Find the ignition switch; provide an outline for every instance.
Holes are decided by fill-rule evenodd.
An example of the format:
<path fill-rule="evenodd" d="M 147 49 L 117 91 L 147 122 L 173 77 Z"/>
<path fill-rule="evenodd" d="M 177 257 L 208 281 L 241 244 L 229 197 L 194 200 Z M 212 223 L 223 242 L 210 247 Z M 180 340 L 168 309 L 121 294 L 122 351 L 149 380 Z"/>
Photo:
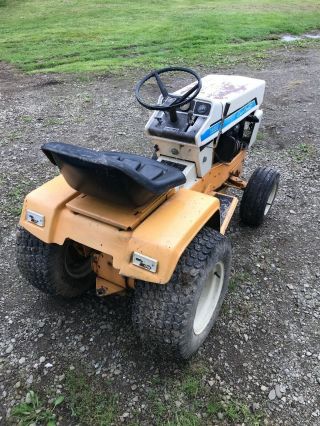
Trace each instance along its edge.
<path fill-rule="evenodd" d="M 177 148 L 173 148 L 172 147 L 171 152 L 173 155 L 178 155 L 179 154 L 179 150 Z"/>

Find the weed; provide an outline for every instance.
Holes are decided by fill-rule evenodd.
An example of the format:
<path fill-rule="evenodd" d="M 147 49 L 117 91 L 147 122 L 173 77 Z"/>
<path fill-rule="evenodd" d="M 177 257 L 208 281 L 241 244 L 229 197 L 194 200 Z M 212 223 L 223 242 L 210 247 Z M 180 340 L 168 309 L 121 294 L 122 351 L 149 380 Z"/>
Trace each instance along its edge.
<path fill-rule="evenodd" d="M 24 402 L 20 403 L 14 407 L 11 412 L 11 416 L 18 420 L 18 426 L 28 426 L 31 424 L 44 424 L 48 426 L 55 426 L 56 422 L 55 420 L 56 416 L 54 412 L 57 406 L 61 404 L 64 400 L 64 397 L 61 395 L 54 399 L 53 403 L 48 407 L 44 406 L 40 400 L 38 396 L 34 391 L 30 390 L 27 394 Z"/>
<path fill-rule="evenodd" d="M 256 139 L 258 141 L 262 141 L 264 139 L 264 135 L 263 132 L 259 131 L 261 132 L 258 132 Z"/>
<path fill-rule="evenodd" d="M 11 215 L 15 216 L 19 216 L 21 214 L 23 198 L 28 191 L 29 182 L 23 181 L 18 184 L 10 191 L 8 193 L 6 197 L 6 202 L 1 208 L 2 211 L 5 211 Z"/>
<path fill-rule="evenodd" d="M 17 217 L 21 215 L 22 209 L 22 207 L 18 206 L 12 206 L 8 208 L 7 211 L 10 215 Z"/>
<path fill-rule="evenodd" d="M 31 116 L 27 115 L 23 115 L 21 118 L 23 122 L 28 123 L 32 122 L 33 118 Z"/>
<path fill-rule="evenodd" d="M 288 150 L 289 154 L 290 157 L 297 162 L 301 163 L 305 161 L 309 158 L 313 156 L 315 152 L 315 147 L 312 145 L 304 143 L 301 143 L 295 147 Z"/>
<path fill-rule="evenodd" d="M 70 406 L 72 413 L 72 415 L 77 417 L 80 424 L 84 424 L 88 426 L 107 426 L 114 422 L 117 412 L 116 406 L 117 402 L 116 396 L 108 393 L 105 389 L 100 392 L 93 388 L 85 374 L 81 373 L 72 372 L 67 373 L 66 380 L 66 389 L 68 393 L 67 400 Z"/>
<path fill-rule="evenodd" d="M 161 384 L 161 380 L 160 376 L 153 376 L 151 380 L 152 385 L 157 385 Z"/>
<path fill-rule="evenodd" d="M 64 121 L 62 119 L 56 118 L 49 118 L 44 121 L 44 126 L 62 125 L 64 124 Z"/>
<path fill-rule="evenodd" d="M 250 426 L 256 426 L 261 425 L 262 413 L 252 413 L 247 405 L 238 400 L 225 401 L 216 396 L 212 398 L 212 388 L 208 388 L 203 381 L 203 375 L 208 373 L 208 370 L 203 363 L 195 363 L 187 367 L 180 383 L 175 380 L 168 380 L 166 384 L 165 394 L 165 401 L 156 386 L 149 390 L 148 395 L 149 404 L 155 417 L 155 423 L 159 426 L 199 426 L 205 423 L 198 417 L 198 413 L 206 413 L 208 418 L 205 424 L 217 424 L 223 416 L 224 424 L 244 424 Z"/>
<path fill-rule="evenodd" d="M 167 426 L 198 426 L 200 425 L 200 421 L 196 414 L 186 410 L 180 410 L 180 411 L 176 413 L 173 420 L 166 423 Z"/>
<path fill-rule="evenodd" d="M 153 405 L 153 412 L 156 417 L 159 418 L 163 417 L 167 410 L 167 408 L 164 404 L 164 403 L 160 401 L 155 401 Z"/>
<path fill-rule="evenodd" d="M 21 214 L 22 206 L 22 201 L 24 192 L 23 188 L 19 187 L 16 187 L 16 188 L 8 193 L 7 199 L 7 203 L 5 207 L 5 210 L 10 214 L 14 216 L 18 216 Z"/>
<path fill-rule="evenodd" d="M 80 124 L 85 122 L 86 118 L 81 116 L 78 116 L 74 118 L 73 122 L 76 124 Z"/>
<path fill-rule="evenodd" d="M 157 391 L 153 388 L 149 388 L 147 392 L 147 394 L 149 401 L 154 402 L 157 400 L 158 396 Z"/>
<path fill-rule="evenodd" d="M 181 387 L 181 391 L 191 398 L 192 397 L 196 397 L 200 390 L 202 386 L 201 381 L 198 377 L 194 377 L 190 376 L 191 377 L 188 377 L 182 382 Z"/>
<path fill-rule="evenodd" d="M 233 292 L 236 288 L 237 286 L 236 280 L 231 278 L 228 285 L 228 289 L 229 293 Z"/>
<path fill-rule="evenodd" d="M 7 137 L 10 141 L 14 141 L 22 138 L 22 134 L 16 131 L 12 131 L 14 132 L 10 132 Z"/>
<path fill-rule="evenodd" d="M 190 363 L 189 370 L 190 374 L 191 374 L 194 376 L 202 376 L 209 372 L 208 365 L 205 361 L 201 360 L 197 361 L 195 360 L 194 359 L 192 363 Z"/>
<path fill-rule="evenodd" d="M 93 99 L 94 98 L 90 95 L 87 95 L 87 94 L 83 96 L 82 99 L 84 102 L 88 103 L 92 101 Z"/>
<path fill-rule="evenodd" d="M 229 288 L 228 286 L 229 292 L 230 292 L 234 291 L 236 288 L 238 284 L 243 284 L 249 281 L 250 281 L 251 277 L 249 273 L 247 272 L 237 272 L 233 274 L 229 282 Z"/>
<path fill-rule="evenodd" d="M 207 407 L 207 411 L 210 416 L 214 416 L 218 418 L 223 418 L 232 424 L 242 423 L 246 425 L 255 426 L 260 426 L 262 419 L 262 413 L 252 413 L 248 407 L 248 406 L 240 402 L 233 400 L 225 401 L 221 401 L 213 400 L 208 403 Z"/>
<path fill-rule="evenodd" d="M 209 402 L 207 409 L 208 414 L 212 415 L 216 415 L 221 411 L 222 407 L 222 406 L 221 402 L 213 401 Z"/>

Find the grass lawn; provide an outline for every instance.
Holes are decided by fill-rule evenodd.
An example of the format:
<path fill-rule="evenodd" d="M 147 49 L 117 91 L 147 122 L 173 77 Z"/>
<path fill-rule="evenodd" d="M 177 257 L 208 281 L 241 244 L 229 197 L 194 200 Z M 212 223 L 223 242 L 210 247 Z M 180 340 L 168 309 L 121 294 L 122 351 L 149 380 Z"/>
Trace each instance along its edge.
<path fill-rule="evenodd" d="M 261 54 L 265 49 L 278 44 L 274 41 L 279 33 L 288 33 L 297 34 L 320 28 L 320 13 L 319 0 L 130 0 L 0 0 L 0 59 L 14 64 L 28 72 L 43 72 L 118 71 L 126 68 L 151 67 L 166 64 L 217 64 L 240 59 L 242 55 Z"/>

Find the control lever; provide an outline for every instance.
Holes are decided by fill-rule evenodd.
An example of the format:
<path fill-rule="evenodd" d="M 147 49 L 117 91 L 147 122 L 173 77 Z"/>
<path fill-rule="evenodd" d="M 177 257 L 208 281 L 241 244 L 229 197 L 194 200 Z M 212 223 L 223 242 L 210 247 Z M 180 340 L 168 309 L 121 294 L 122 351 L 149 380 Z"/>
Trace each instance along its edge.
<path fill-rule="evenodd" d="M 192 111 L 188 111 L 187 116 L 188 127 L 191 126 L 193 126 L 196 117 L 194 116 Z"/>
<path fill-rule="evenodd" d="M 219 140 L 221 136 L 224 124 L 225 118 L 226 118 L 231 104 L 228 101 L 225 105 L 225 107 L 222 116 L 221 123 L 218 135 L 213 147 L 214 148 L 216 148 L 219 142 Z"/>

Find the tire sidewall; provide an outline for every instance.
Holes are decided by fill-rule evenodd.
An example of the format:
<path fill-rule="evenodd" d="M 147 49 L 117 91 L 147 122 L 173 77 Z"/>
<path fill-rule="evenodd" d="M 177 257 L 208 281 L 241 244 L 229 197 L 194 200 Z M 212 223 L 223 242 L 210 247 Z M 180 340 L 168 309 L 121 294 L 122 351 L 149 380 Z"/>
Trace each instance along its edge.
<path fill-rule="evenodd" d="M 279 176 L 275 174 L 270 182 L 270 189 L 269 187 L 267 192 L 266 190 L 261 200 L 260 207 L 257 211 L 257 215 L 259 218 L 258 223 L 259 221 L 259 224 L 263 222 L 264 218 L 268 215 L 272 207 L 272 205 L 276 197 L 278 191 L 279 183 Z M 267 204 L 268 199 L 275 184 L 276 184 L 276 192 L 269 210 L 265 215 L 265 211 Z"/>
<path fill-rule="evenodd" d="M 270 168 L 262 167 L 258 167 L 253 173 L 244 191 L 240 206 L 240 217 L 242 222 L 250 226 L 258 226 L 262 224 L 265 218 L 269 213 L 271 209 L 278 192 L 280 178 L 280 174 L 276 171 Z M 276 191 L 269 210 L 265 215 L 265 211 L 270 194 L 274 187 L 276 185 Z"/>
<path fill-rule="evenodd" d="M 69 275 L 64 265 L 65 245 L 50 244 L 45 243 L 23 228 L 18 226 L 16 242 L 16 256 L 17 264 L 21 274 L 29 284 L 46 294 L 69 299 L 80 296 L 81 294 L 94 287 L 95 283 L 95 275 L 93 271 L 80 279 L 76 279 Z"/>
<path fill-rule="evenodd" d="M 217 244 L 211 254 L 207 261 L 207 265 L 195 279 L 196 290 L 194 294 L 193 303 L 188 314 L 188 321 L 185 327 L 185 333 L 181 341 L 179 349 L 180 355 L 185 359 L 190 358 L 199 348 L 207 337 L 218 317 L 225 295 L 227 291 L 230 272 L 231 261 L 230 250 L 230 246 L 228 240 L 221 240 L 220 244 Z M 194 334 L 194 321 L 200 297 L 204 286 L 211 270 L 218 262 L 222 262 L 224 266 L 224 278 L 222 287 L 218 302 L 210 320 L 205 329 L 199 334 Z"/>

